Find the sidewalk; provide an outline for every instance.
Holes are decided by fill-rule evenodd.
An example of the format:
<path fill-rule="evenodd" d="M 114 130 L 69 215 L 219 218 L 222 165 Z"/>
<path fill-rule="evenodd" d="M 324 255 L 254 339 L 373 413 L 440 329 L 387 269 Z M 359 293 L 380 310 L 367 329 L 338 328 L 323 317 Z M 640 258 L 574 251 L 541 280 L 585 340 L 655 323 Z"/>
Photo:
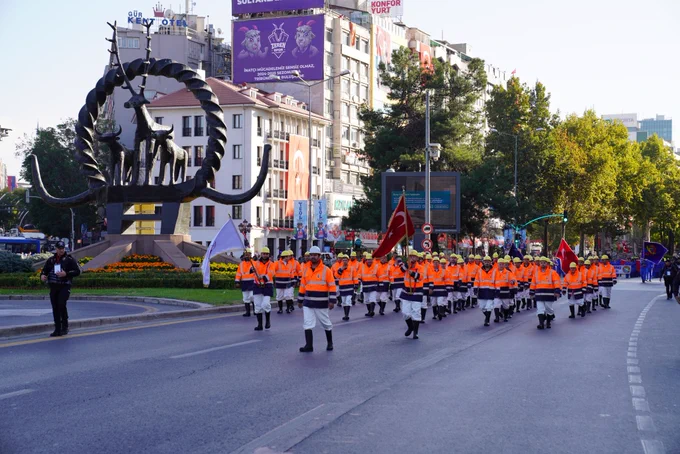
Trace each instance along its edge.
<path fill-rule="evenodd" d="M 142 297 L 72 296 L 68 304 L 70 329 L 88 328 L 106 325 L 114 325 L 135 322 L 142 322 L 189 317 L 196 317 L 243 311 L 243 305 L 225 306 L 216 307 L 202 303 L 171 299 Z M 49 332 L 54 329 L 49 296 L 25 295 L 0 296 L 0 339 Z"/>

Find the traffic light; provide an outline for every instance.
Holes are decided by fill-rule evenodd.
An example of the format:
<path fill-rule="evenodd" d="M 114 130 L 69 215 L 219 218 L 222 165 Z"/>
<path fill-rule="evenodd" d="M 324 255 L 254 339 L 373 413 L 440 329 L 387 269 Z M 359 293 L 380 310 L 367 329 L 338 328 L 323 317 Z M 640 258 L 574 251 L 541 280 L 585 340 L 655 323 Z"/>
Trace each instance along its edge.
<path fill-rule="evenodd" d="M 566 210 L 564 210 L 563 215 L 563 223 L 567 223 L 568 221 L 568 211 Z"/>

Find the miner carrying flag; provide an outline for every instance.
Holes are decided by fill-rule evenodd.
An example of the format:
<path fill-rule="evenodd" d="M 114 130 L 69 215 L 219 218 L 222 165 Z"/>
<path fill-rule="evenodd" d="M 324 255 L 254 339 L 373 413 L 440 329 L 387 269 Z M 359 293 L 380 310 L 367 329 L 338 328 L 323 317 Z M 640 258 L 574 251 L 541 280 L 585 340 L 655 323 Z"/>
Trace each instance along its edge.
<path fill-rule="evenodd" d="M 382 241 L 378 247 L 373 253 L 373 257 L 379 258 L 389 254 L 392 250 L 400 241 L 406 237 L 407 239 L 414 235 L 415 229 L 406 206 L 405 195 L 402 193 L 396 208 L 391 217 L 385 234 Z"/>

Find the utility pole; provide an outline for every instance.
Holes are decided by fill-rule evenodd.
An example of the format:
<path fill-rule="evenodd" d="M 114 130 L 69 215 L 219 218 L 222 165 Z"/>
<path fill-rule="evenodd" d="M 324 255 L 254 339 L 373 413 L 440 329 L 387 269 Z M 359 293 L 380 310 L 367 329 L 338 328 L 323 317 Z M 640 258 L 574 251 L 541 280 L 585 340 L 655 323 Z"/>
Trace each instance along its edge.
<path fill-rule="evenodd" d="M 431 223 L 431 214 L 430 191 L 430 117 L 430 94 L 428 89 L 426 92 L 426 104 L 425 147 L 425 223 Z M 426 234 L 426 238 L 430 241 L 430 234 Z"/>

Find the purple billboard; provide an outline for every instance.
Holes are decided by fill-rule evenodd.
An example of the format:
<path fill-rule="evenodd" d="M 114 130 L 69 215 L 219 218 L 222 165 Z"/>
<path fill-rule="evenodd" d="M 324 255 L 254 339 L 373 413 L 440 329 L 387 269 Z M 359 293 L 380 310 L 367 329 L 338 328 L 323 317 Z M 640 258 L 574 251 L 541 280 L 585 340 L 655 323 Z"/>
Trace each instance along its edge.
<path fill-rule="evenodd" d="M 324 15 L 281 17 L 233 22 L 233 79 L 235 83 L 257 83 L 292 80 L 298 80 L 292 73 L 297 70 L 305 80 L 321 80 L 324 76 Z"/>
<path fill-rule="evenodd" d="M 324 8 L 324 0 L 232 0 L 232 15 L 243 14 L 248 14 L 266 12 L 289 10 L 307 9 L 314 8 Z"/>

